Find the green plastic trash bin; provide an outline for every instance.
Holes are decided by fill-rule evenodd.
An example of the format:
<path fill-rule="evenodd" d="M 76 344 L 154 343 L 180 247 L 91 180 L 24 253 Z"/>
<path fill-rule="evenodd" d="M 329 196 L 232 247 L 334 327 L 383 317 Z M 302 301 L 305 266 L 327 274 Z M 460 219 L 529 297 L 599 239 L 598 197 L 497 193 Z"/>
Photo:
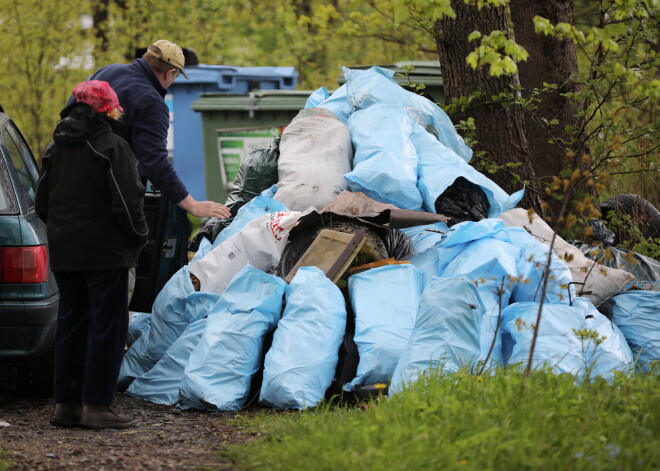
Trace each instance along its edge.
<path fill-rule="evenodd" d="M 204 166 L 207 198 L 214 201 L 225 202 L 243 157 L 254 148 L 267 148 L 273 137 L 280 134 L 282 129 L 288 124 L 305 105 L 306 101 L 313 91 L 307 90 L 263 90 L 245 94 L 207 93 L 200 95 L 199 99 L 191 104 L 191 109 L 202 114 L 202 125 L 204 156 Z"/>
<path fill-rule="evenodd" d="M 408 82 L 427 85 L 422 94 L 436 103 L 442 105 L 445 101 L 440 65 L 438 61 L 401 61 L 393 64 L 382 65 L 378 64 L 379 67 L 394 71 L 396 74 L 394 78 L 398 83 L 404 85 Z M 349 66 L 349 69 L 366 70 L 374 66 L 372 65 L 360 65 L 356 66 Z M 412 66 L 413 70 L 409 74 L 407 78 L 404 73 L 404 66 Z M 342 74 L 338 79 L 338 83 L 342 85 L 346 82 Z"/>

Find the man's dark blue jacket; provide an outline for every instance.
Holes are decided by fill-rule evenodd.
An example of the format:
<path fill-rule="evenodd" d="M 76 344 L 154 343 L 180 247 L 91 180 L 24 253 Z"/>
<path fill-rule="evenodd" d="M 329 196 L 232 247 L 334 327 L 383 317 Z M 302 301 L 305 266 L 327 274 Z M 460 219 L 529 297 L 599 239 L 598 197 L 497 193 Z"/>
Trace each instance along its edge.
<path fill-rule="evenodd" d="M 91 76 L 89 80 L 100 80 L 108 82 L 118 95 L 119 102 L 124 110 L 120 128 L 118 132 L 131 146 L 138 161 L 140 175 L 148 180 L 171 201 L 176 204 L 187 196 L 188 192 L 176 173 L 171 162 L 168 158 L 167 139 L 169 124 L 169 110 L 164 100 L 166 92 L 149 66 L 143 59 L 138 59 L 129 64 L 111 64 L 100 69 Z"/>

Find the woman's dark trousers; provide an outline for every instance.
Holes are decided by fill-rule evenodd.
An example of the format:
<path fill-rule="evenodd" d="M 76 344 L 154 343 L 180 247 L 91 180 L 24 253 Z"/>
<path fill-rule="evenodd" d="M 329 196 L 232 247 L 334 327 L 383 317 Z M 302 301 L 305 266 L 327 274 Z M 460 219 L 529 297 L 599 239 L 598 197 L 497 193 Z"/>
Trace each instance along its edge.
<path fill-rule="evenodd" d="M 127 332 L 128 320 L 127 281 L 128 268 L 115 270 L 72 272 L 56 272 L 55 276 L 60 292 L 60 300 L 57 324 L 55 352 L 55 384 L 54 395 L 55 403 L 83 403 L 107 406 L 112 404 L 119 372 L 123 356 Z"/>

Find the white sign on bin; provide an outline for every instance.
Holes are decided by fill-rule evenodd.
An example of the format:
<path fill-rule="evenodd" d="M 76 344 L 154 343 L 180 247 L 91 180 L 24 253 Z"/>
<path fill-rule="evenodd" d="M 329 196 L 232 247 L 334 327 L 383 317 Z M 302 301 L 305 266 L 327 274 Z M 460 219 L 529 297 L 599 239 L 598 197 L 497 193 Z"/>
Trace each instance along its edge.
<path fill-rule="evenodd" d="M 217 142 L 220 173 L 223 187 L 230 191 L 233 189 L 233 184 L 241 164 L 246 155 L 256 149 L 268 149 L 274 137 L 281 134 L 281 127 L 277 126 L 262 126 L 260 127 L 253 127 L 222 129 L 217 129 L 218 135 Z"/>

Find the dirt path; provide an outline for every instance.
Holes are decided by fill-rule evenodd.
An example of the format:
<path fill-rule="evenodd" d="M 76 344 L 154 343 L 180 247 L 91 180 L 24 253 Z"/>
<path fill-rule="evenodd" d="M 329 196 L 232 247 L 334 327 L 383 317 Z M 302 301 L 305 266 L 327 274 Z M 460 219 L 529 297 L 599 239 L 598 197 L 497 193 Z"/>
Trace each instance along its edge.
<path fill-rule="evenodd" d="M 4 394 L 0 403 L 0 456 L 11 463 L 9 471 L 74 470 L 182 470 L 233 469 L 232 463 L 222 458 L 217 452 L 229 444 L 245 442 L 254 436 L 231 423 L 235 413 L 205 413 L 193 411 L 182 411 L 174 407 L 157 405 L 122 394 L 117 394 L 114 407 L 117 412 L 132 416 L 136 422 L 132 428 L 124 430 L 101 430 L 65 429 L 51 426 L 49 422 L 52 406 L 50 400 L 45 398 L 27 398 Z"/>

